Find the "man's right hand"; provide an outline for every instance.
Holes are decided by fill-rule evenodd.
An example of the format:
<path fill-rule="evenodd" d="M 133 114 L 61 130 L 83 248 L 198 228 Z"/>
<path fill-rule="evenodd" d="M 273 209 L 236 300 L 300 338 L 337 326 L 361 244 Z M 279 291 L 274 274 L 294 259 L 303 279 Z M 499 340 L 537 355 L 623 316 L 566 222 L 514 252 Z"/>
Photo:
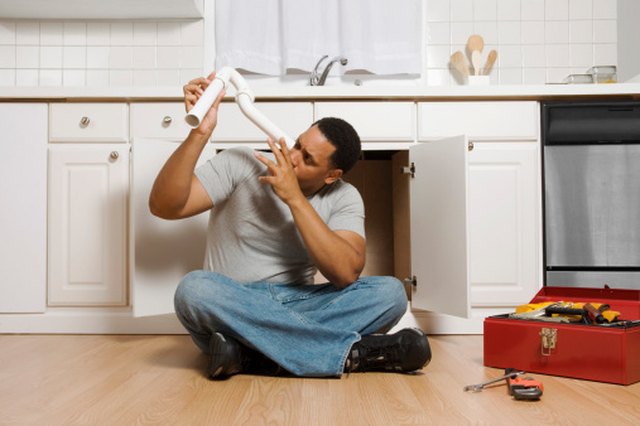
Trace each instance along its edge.
<path fill-rule="evenodd" d="M 214 81 L 215 75 L 215 70 L 206 78 L 202 77 L 191 80 L 187 84 L 183 86 L 185 108 L 188 113 L 193 108 L 208 86 Z M 200 126 L 192 131 L 199 135 L 203 136 L 208 140 L 217 124 L 217 116 L 219 105 L 225 95 L 225 91 L 222 90 L 212 105 L 210 109 L 205 115 L 202 120 Z"/>

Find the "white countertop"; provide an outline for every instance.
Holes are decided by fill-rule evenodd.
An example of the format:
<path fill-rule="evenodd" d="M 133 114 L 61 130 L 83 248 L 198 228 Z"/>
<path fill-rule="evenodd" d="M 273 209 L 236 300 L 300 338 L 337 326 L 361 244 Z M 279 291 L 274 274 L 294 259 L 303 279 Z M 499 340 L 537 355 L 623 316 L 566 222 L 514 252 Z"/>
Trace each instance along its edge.
<path fill-rule="evenodd" d="M 526 85 L 458 86 L 448 87 L 426 86 L 333 86 L 313 87 L 305 86 L 259 87 L 253 90 L 257 100 L 375 100 L 444 100 L 467 99 L 489 100 L 520 99 L 550 99 L 554 98 L 616 96 L 627 98 L 640 99 L 640 83 L 619 83 L 617 84 L 583 85 Z M 182 101 L 182 87 L 168 86 L 170 87 L 122 87 L 102 88 L 80 87 L 8 87 L 0 88 L 0 101 L 23 100 L 74 100 L 89 101 L 93 100 L 166 101 Z M 229 98 L 236 93 L 232 89 Z"/>

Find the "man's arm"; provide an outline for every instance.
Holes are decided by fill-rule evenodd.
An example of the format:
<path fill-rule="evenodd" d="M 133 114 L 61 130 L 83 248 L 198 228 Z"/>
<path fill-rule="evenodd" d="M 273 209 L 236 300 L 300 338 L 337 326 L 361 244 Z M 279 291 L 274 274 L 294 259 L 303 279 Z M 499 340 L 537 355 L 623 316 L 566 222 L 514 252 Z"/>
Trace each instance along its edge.
<path fill-rule="evenodd" d="M 333 231 L 327 226 L 304 196 L 289 204 L 294 220 L 307 249 L 319 270 L 329 281 L 339 288 L 344 288 L 356 281 L 364 268 L 366 247 L 364 238 L 355 232 L 343 230 Z"/>
<path fill-rule="evenodd" d="M 149 207 L 152 214 L 165 219 L 177 219 L 192 216 L 207 210 L 213 207 L 213 202 L 200 182 L 194 174 L 196 164 L 217 123 L 217 113 L 219 105 L 224 95 L 224 90 L 216 100 L 198 128 L 192 130 L 186 139 L 170 157 L 162 168 L 155 181 L 149 197 Z M 187 112 L 193 107 L 206 88 L 216 75 L 212 73 L 207 79 L 201 78 L 193 80 L 183 87 L 185 98 L 185 105 Z"/>
<path fill-rule="evenodd" d="M 257 158 L 267 166 L 270 174 L 259 178 L 262 182 L 270 184 L 276 193 L 290 208 L 297 228 L 309 253 L 320 272 L 337 287 L 344 288 L 356 281 L 364 267 L 366 247 L 364 238 L 353 231 L 334 231 L 329 228 L 308 201 L 301 190 L 291 163 L 291 159 L 284 139 L 280 139 L 280 149 L 270 140 L 269 144 L 276 158 L 276 162 L 269 160 L 265 157 L 257 154 Z"/>

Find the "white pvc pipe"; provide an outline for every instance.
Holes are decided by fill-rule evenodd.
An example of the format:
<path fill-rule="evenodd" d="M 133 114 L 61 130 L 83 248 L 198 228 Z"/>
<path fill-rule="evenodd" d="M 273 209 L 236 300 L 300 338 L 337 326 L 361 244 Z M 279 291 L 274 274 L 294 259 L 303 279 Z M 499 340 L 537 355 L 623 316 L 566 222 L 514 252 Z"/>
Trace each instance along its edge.
<path fill-rule="evenodd" d="M 293 146 L 294 141 L 277 126 L 272 122 L 253 105 L 254 97 L 248 86 L 245 79 L 234 69 L 230 67 L 224 67 L 217 72 L 214 80 L 207 88 L 194 106 L 185 117 L 185 120 L 190 127 L 196 128 L 200 125 L 202 120 L 213 104 L 219 93 L 231 83 L 236 88 L 237 92 L 235 100 L 246 117 L 250 120 L 267 135 L 276 141 L 284 137 L 288 146 Z"/>

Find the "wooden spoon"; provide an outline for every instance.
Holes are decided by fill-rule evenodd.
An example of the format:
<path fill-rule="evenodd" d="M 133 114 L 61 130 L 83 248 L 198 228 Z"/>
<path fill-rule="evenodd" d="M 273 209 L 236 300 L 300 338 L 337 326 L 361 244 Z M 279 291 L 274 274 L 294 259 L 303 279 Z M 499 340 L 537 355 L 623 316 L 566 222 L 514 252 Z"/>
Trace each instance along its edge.
<path fill-rule="evenodd" d="M 497 51 L 493 49 L 489 52 L 483 71 L 483 75 L 489 75 L 492 68 L 496 60 L 497 56 Z"/>
<path fill-rule="evenodd" d="M 462 76 L 467 77 L 469 74 L 469 70 L 464 56 L 461 51 L 457 51 L 452 54 L 450 61 L 453 66 Z"/>
<path fill-rule="evenodd" d="M 484 47 L 484 41 L 482 37 L 480 35 L 474 34 L 475 35 L 471 35 L 468 39 L 467 44 L 468 53 L 471 54 L 471 52 L 476 51 L 476 50 L 482 52 L 482 51 Z"/>
<path fill-rule="evenodd" d="M 472 50 L 471 60 L 474 70 L 474 75 L 480 75 L 481 73 L 481 62 L 482 60 L 480 51 L 476 50 L 474 50 L 473 52 Z"/>
<path fill-rule="evenodd" d="M 480 75 L 481 58 L 481 54 L 484 47 L 484 40 L 480 35 L 474 34 L 469 37 L 468 39 L 466 48 L 468 57 L 469 57 L 474 68 L 474 75 Z"/>

